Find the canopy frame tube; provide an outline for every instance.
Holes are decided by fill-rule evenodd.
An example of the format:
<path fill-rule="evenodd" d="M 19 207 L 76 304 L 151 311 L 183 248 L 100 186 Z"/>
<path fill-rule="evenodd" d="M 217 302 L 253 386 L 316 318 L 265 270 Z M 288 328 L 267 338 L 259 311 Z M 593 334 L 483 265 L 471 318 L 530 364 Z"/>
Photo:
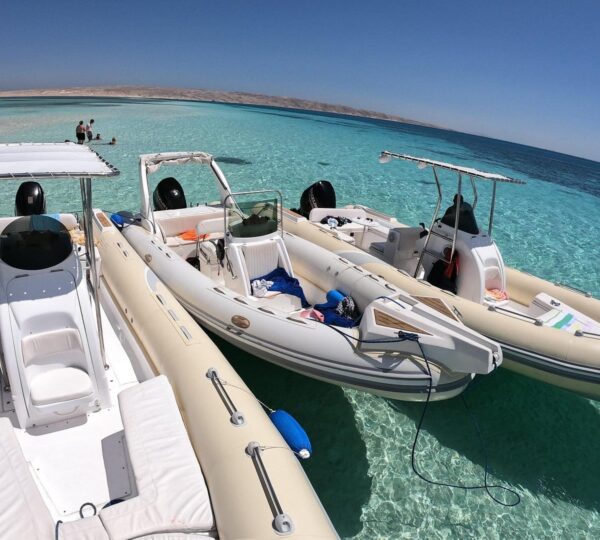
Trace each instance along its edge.
<path fill-rule="evenodd" d="M 487 173 L 470 168 L 418 157 L 386 151 L 381 151 L 379 159 L 380 163 L 387 163 L 393 158 L 417 163 L 419 167 L 430 166 L 433 173 L 438 194 L 438 198 L 424 246 L 420 254 L 414 274 L 415 279 L 422 267 L 424 257 L 426 253 L 450 263 L 455 253 L 459 221 L 459 207 L 462 194 L 462 174 L 468 174 L 473 192 L 473 209 L 475 209 L 478 201 L 478 194 L 475 179 L 492 180 L 492 193 L 488 227 L 488 235 L 491 239 L 492 234 L 497 190 L 497 183 L 525 184 L 524 181 L 493 173 Z M 428 251 L 428 246 L 432 235 L 437 234 L 433 230 L 437 220 L 443 196 L 437 168 L 451 170 L 457 174 L 457 196 L 455 217 L 450 260 L 446 260 L 444 256 Z"/>

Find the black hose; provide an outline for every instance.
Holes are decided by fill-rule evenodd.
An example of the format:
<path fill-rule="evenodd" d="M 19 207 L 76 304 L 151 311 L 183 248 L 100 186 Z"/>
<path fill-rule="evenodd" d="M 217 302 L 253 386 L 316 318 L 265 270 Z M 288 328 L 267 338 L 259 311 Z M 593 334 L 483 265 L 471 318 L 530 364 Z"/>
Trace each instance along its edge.
<path fill-rule="evenodd" d="M 416 464 L 416 447 L 428 406 L 429 406 L 433 382 L 429 362 L 424 353 L 420 343 L 417 338 L 418 344 L 426 364 L 429 376 L 429 381 L 427 397 L 418 423 L 416 432 L 411 451 L 411 466 L 415 474 L 422 480 L 430 484 L 457 489 L 472 490 L 484 489 L 489 497 L 496 503 L 506 507 L 513 507 L 521 503 L 521 498 L 517 490 L 501 485 L 489 485 L 488 482 L 489 469 L 487 452 L 484 444 L 479 425 L 475 416 L 470 409 L 463 395 L 460 395 L 464 405 L 469 414 L 474 425 L 484 454 L 484 483 L 481 485 L 464 485 L 438 481 L 428 478 L 418 471 Z M 490 489 L 498 489 L 514 495 L 515 499 L 512 503 L 508 503 L 500 500 L 491 493 Z"/>
<path fill-rule="evenodd" d="M 506 507 L 512 507 L 520 504 L 521 500 L 519 493 L 515 490 L 506 486 L 500 485 L 489 485 L 488 480 L 489 470 L 487 453 L 479 425 L 474 414 L 470 409 L 463 395 L 461 397 L 463 403 L 475 427 L 484 455 L 484 483 L 481 485 L 463 485 L 437 481 L 426 477 L 417 469 L 416 460 L 416 448 L 424 420 L 430 401 L 433 385 L 433 378 L 429 361 L 426 356 L 420 342 L 418 334 L 401 331 L 398 331 L 398 338 L 394 339 L 374 340 L 363 340 L 348 334 L 333 326 L 322 323 L 331 328 L 346 338 L 354 340 L 359 343 L 389 343 L 407 341 L 416 342 L 427 367 L 428 382 L 427 397 L 418 423 L 416 432 L 411 451 L 411 466 L 414 473 L 422 480 L 430 484 L 447 487 L 454 489 L 475 490 L 484 489 L 489 497 L 496 503 Z M 491 493 L 490 489 L 498 489 L 514 495 L 515 499 L 512 503 L 508 503 L 500 500 Z M 399 305 L 395 300 L 385 297 L 387 299 Z"/>

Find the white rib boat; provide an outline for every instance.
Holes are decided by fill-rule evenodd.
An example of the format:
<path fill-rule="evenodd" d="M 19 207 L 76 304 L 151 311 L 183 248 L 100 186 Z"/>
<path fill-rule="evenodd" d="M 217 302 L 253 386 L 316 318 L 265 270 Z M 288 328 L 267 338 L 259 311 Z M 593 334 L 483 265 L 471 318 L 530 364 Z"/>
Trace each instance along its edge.
<path fill-rule="evenodd" d="M 381 162 L 398 159 L 415 163 L 421 168 L 431 168 L 438 192 L 438 201 L 429 228 L 407 226 L 392 217 L 358 203 L 335 209 L 335 195 L 329 182 L 315 184 L 303 194 L 300 210 L 304 217 L 290 211 L 284 212 L 286 229 L 382 277 L 412 294 L 431 296 L 443 300 L 460 314 L 466 325 L 501 344 L 504 354 L 504 367 L 575 392 L 600 400 L 600 301 L 589 294 L 558 283 L 553 283 L 505 266 L 502 256 L 492 237 L 497 184 L 509 183 L 518 186 L 522 181 L 451 164 L 386 151 L 381 154 Z M 477 181 L 493 182 L 488 231 L 480 230 L 474 212 L 478 202 Z M 457 174 L 457 188 L 453 204 L 438 218 L 442 199 L 442 188 L 438 178 L 438 169 L 451 171 Z M 473 193 L 472 206 L 464 201 L 464 187 L 467 177 Z"/>
<path fill-rule="evenodd" d="M 152 269 L 202 325 L 245 351 L 305 375 L 396 399 L 411 400 L 443 399 L 458 395 L 477 373 L 488 374 L 502 361 L 499 346 L 466 328 L 442 301 L 413 297 L 350 262 L 281 229 L 281 195 L 272 191 L 233 193 L 220 169 L 211 156 L 202 152 L 175 152 L 140 156 L 141 217 L 125 225 L 122 233 Z M 181 185 L 172 177 L 164 178 L 154 191 L 152 208 L 148 176 L 162 168 L 190 163 L 208 168 L 219 190 L 219 202 L 188 207 Z M 327 324 L 303 315 L 315 315 L 305 307 L 324 303 L 331 291 L 353 299 L 361 315 L 353 327 L 343 327 L 336 323 Z M 256 283 L 269 282 L 272 271 L 287 274 L 287 282 L 296 279 L 308 301 L 303 305 L 301 294 L 255 290 Z M 196 195 L 206 200 L 196 187 Z"/>
<path fill-rule="evenodd" d="M 100 210 L 92 210 L 91 179 L 113 177 L 119 172 L 86 146 L 66 144 L 0 144 L 0 179 L 26 179 L 17 194 L 17 216 L 0 218 L 0 334 L 2 350 L 0 429 L 0 538 L 7 540 L 241 539 L 309 538 L 330 539 L 338 538 L 298 461 L 253 396 L 222 355 Z M 45 211 L 42 187 L 32 180 L 41 179 L 53 187 L 56 178 L 80 178 L 85 236 L 74 214 L 38 215 Z"/>

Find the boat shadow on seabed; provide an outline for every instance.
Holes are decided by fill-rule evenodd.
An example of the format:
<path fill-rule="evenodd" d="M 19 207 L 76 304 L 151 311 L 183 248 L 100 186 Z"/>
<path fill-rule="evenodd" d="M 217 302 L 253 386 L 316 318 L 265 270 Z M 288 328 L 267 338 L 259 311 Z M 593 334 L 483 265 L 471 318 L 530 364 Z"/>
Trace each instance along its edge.
<path fill-rule="evenodd" d="M 482 443 L 488 458 L 488 470 L 494 475 L 487 481 L 491 484 L 501 484 L 521 492 L 521 487 L 538 497 L 542 496 L 554 501 L 562 501 L 592 510 L 600 507 L 600 491 L 596 482 L 600 475 L 600 455 L 595 444 L 600 438 L 600 404 L 563 390 L 501 369 L 497 374 L 480 384 L 478 379 L 463 395 L 481 431 L 482 441 L 477 436 L 476 427 L 460 398 L 433 404 L 427 411 L 422 430 L 435 439 L 434 447 L 418 457 L 417 466 L 419 471 L 429 476 L 430 460 L 447 463 L 445 478 L 432 479 L 452 483 L 482 484 L 485 459 Z M 456 466 L 451 456 L 452 450 L 481 468 L 480 478 L 460 478 L 460 465 Z M 416 427 L 422 412 L 423 404 L 389 401 L 392 407 L 413 420 Z M 422 450 L 425 445 L 421 440 L 417 446 Z"/>
<path fill-rule="evenodd" d="M 293 415 L 306 431 L 311 440 L 314 452 L 310 459 L 302 462 L 306 473 L 341 538 L 354 536 L 362 530 L 363 525 L 360 519 L 363 506 L 368 502 L 371 491 L 371 479 L 368 475 L 368 465 L 365 445 L 356 426 L 353 410 L 340 387 L 312 379 L 282 368 L 248 354 L 211 333 L 207 332 L 255 395 L 269 407 L 285 409 Z"/>

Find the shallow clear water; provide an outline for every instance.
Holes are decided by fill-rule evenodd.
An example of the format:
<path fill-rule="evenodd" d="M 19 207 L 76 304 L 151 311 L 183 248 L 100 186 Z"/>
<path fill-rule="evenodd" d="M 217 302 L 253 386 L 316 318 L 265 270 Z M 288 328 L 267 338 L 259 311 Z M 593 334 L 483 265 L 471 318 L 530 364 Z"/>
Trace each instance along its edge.
<path fill-rule="evenodd" d="M 303 188 L 319 179 L 329 179 L 336 188 L 339 203 L 360 202 L 398 216 L 402 221 L 414 224 L 429 220 L 437 198 L 430 172 L 397 161 L 383 166 L 376 161 L 379 151 L 385 149 L 462 164 L 523 179 L 527 186 L 499 185 L 494 234 L 508 264 L 552 280 L 563 281 L 600 296 L 600 163 L 470 135 L 401 124 L 268 108 L 164 101 L 62 98 L 0 100 L 0 142 L 74 140 L 75 123 L 93 117 L 103 138 L 118 137 L 117 146 L 95 144 L 96 149 L 123 172 L 117 181 L 95 182 L 94 205 L 110 210 L 138 208 L 137 156 L 142 153 L 173 150 L 204 150 L 222 158 L 221 165 L 235 190 L 281 188 L 287 205 L 296 206 Z M 521 493 L 522 503 L 511 509 L 497 505 L 481 491 L 452 490 L 425 484 L 411 472 L 410 451 L 422 405 L 396 402 L 310 380 L 258 360 L 217 339 L 220 346 L 259 398 L 273 406 L 288 409 L 303 423 L 313 441 L 314 455 L 304 466 L 340 534 L 345 538 L 509 538 L 600 537 L 600 451 L 600 404 L 502 370 L 467 391 L 466 398 L 481 427 L 492 472 L 490 482 L 510 485 Z M 418 468 L 431 478 L 454 483 L 481 484 L 484 459 L 475 428 L 460 398 L 430 406 L 417 451 Z M 49 211 L 79 207 L 79 192 L 70 181 L 45 183 Z M 8 182 L 1 187 L 0 213 L 12 214 L 17 183 Z M 478 215 L 481 225 L 487 226 L 489 186 L 480 181 Z M 454 191 L 454 178 L 443 177 L 447 206 Z"/>

